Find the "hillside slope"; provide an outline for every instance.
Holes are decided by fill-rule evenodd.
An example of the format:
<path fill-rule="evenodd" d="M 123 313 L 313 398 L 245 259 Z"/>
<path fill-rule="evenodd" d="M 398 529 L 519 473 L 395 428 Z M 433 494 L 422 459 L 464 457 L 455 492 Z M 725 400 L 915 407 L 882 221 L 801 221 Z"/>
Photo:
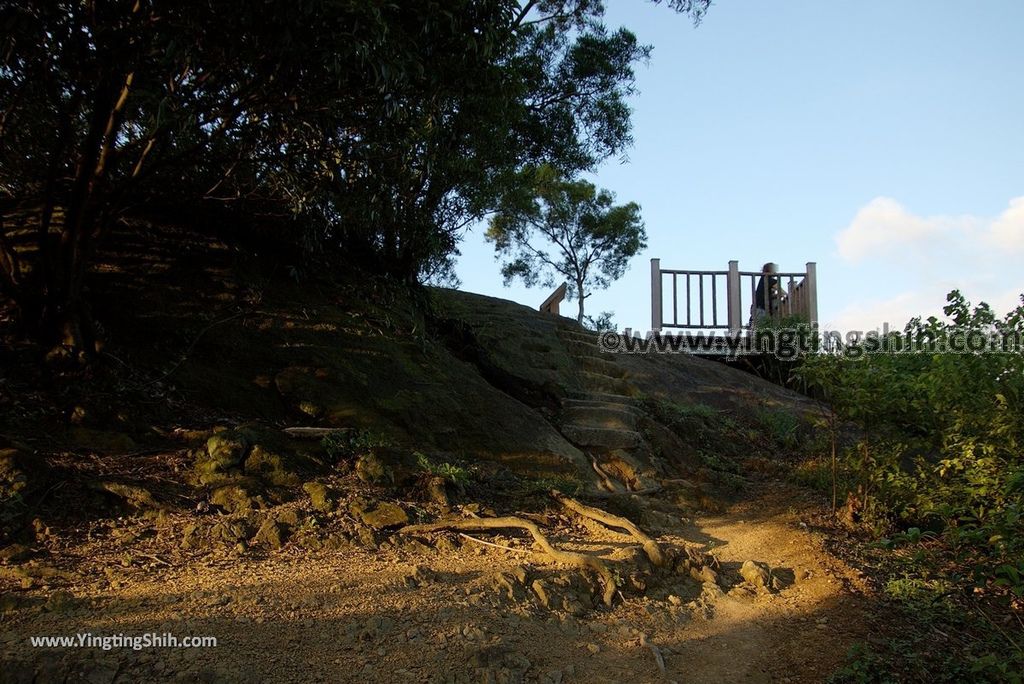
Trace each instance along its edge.
<path fill-rule="evenodd" d="M 90 293 L 108 340 L 100 365 L 60 375 L 29 362 L 31 347 L 6 348 L 0 388 L 0 485 L 3 489 L 0 588 L 4 621 L 0 647 L 12 681 L 177 679 L 189 681 L 329 681 L 720 681 L 723 677 L 818 682 L 867 629 L 858 575 L 824 552 L 815 498 L 771 477 L 809 428 L 813 406 L 801 397 L 724 365 L 681 356 L 619 356 L 600 352 L 593 335 L 573 323 L 504 300 L 446 290 L 412 293 L 373 281 L 293 278 L 288 265 L 205 242 L 174 227 L 152 227 L 145 244 L 115 239 L 92 280 Z M 202 650 L 48 649 L 26 647 L 29 636 L 92 633 L 216 635 L 222 647 Z"/>

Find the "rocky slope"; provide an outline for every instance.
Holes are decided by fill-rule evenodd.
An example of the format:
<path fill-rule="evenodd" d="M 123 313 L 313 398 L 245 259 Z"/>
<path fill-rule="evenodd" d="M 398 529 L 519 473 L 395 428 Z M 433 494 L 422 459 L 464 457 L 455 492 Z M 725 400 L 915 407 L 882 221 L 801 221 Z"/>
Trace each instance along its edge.
<path fill-rule="evenodd" d="M 813 404 L 724 364 L 679 356 L 620 356 L 600 352 L 594 335 L 571 322 L 498 299 L 440 289 L 413 296 L 378 283 L 291 279 L 269 260 L 248 258 L 224 245 L 201 244 L 179 229 L 154 227 L 145 244 L 117 240 L 92 280 L 92 295 L 109 340 L 102 363 L 83 375 L 55 376 L 26 361 L 32 349 L 7 348 L 0 384 L 1 649 L 12 681 L 196 681 L 513 681 L 717 681 L 724 677 L 818 681 L 865 628 L 856 574 L 824 553 L 814 523 L 818 502 L 772 477 L 812 431 Z M 29 636 L 151 632 L 218 636 L 217 649 L 40 649 L 28 647 Z"/>

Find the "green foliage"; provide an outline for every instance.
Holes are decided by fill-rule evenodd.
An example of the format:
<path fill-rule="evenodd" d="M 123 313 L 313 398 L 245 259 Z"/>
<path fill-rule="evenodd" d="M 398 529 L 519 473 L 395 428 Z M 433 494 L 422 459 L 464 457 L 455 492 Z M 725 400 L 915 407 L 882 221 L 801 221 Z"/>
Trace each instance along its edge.
<path fill-rule="evenodd" d="M 348 460 L 379 447 L 387 446 L 388 442 L 385 438 L 369 431 L 359 430 L 338 430 L 325 435 L 321 440 L 321 446 L 334 463 Z"/>
<path fill-rule="evenodd" d="M 912 319 L 902 334 L 870 338 L 830 353 L 808 355 L 796 371 L 811 391 L 831 407 L 820 425 L 837 449 L 836 467 L 830 474 L 824 457 L 809 463 L 797 476 L 827 487 L 831 479 L 843 497 L 849 495 L 848 512 L 881 537 L 873 546 L 882 570 L 889 575 L 883 590 L 910 625 L 897 637 L 856 646 L 831 682 L 1022 682 L 1024 659 L 1018 640 L 986 612 L 994 608 L 1019 609 L 1024 590 L 1024 529 L 1021 516 L 1024 503 L 1024 357 L 1019 353 L 940 353 L 942 346 L 971 334 L 1024 333 L 1024 306 L 998 319 L 985 303 L 972 308 L 957 291 L 948 295 L 947 321 Z M 868 353 L 877 350 L 906 348 L 908 339 L 934 342 L 936 346 L 912 353 Z M 934 634 L 947 635 L 949 648 L 935 649 Z"/>
<path fill-rule="evenodd" d="M 799 436 L 800 422 L 797 416 L 791 412 L 783 410 L 774 410 L 762 408 L 757 414 L 757 421 L 760 425 L 779 446 L 788 449 L 795 449 L 799 443 Z"/>
<path fill-rule="evenodd" d="M 583 324 L 587 329 L 599 332 L 608 331 L 617 331 L 617 326 L 613 320 L 614 312 L 605 311 L 594 317 L 588 315 L 584 316 Z"/>
<path fill-rule="evenodd" d="M 408 280 L 451 276 L 451 257 L 465 228 L 495 211 L 504 197 L 520 196 L 531 175 L 522 171 L 548 164 L 569 175 L 590 171 L 631 144 L 629 98 L 634 92 L 634 65 L 650 53 L 627 29 L 609 30 L 603 23 L 604 4 L 590 0 L 465 0 L 383 3 L 354 0 L 269 0 L 253 8 L 219 0 L 201 3 L 106 2 L 11 0 L 0 9 L 0 201 L 30 208 L 16 217 L 0 216 L 0 294 L 15 300 L 25 326 L 49 326 L 53 338 L 62 330 L 73 348 L 89 347 L 91 329 L 83 281 L 98 238 L 131 212 L 183 220 L 198 228 L 245 226 L 244 236 L 294 248 L 299 257 L 339 253 L 366 270 Z M 711 0 L 674 0 L 667 5 L 698 20 Z M 10 240 L 33 239 L 34 249 L 13 249 Z"/>
<path fill-rule="evenodd" d="M 614 206 L 614 195 L 585 181 L 566 180 L 550 166 L 542 166 L 522 172 L 520 187 L 503 196 L 485 236 L 495 247 L 496 254 L 505 259 L 502 270 L 506 285 L 520 278 L 528 288 L 540 283 L 552 288 L 562 278 L 568 283 L 567 294 L 578 301 L 578 322 L 584 322 L 584 302 L 593 290 L 606 288 L 625 273 L 630 259 L 646 246 L 646 233 L 636 203 Z"/>
<path fill-rule="evenodd" d="M 460 486 L 464 486 L 470 482 L 472 474 L 470 470 L 464 467 L 446 462 L 439 463 L 435 463 L 422 453 L 416 451 L 417 464 L 423 471 L 434 477 L 440 477 L 453 484 Z"/>
<path fill-rule="evenodd" d="M 936 650 L 934 644 L 908 636 L 877 641 L 873 643 L 857 643 L 849 650 L 845 664 L 828 679 L 829 684 L 900 684 L 904 682 L 927 682 L 937 684 L 960 684 L 964 682 L 976 682 L 980 684 L 1021 684 L 1024 661 L 1020 653 L 1002 649 L 992 650 L 985 639 L 948 649 Z M 919 626 L 926 633 L 932 630 L 933 624 L 926 622 Z"/>

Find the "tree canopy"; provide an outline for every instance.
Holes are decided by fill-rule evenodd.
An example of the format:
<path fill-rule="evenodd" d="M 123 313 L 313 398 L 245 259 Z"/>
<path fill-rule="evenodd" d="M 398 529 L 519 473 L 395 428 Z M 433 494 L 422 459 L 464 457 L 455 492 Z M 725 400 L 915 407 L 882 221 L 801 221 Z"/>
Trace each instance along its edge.
<path fill-rule="evenodd" d="M 494 244 L 497 257 L 505 259 L 502 270 L 506 284 L 518 278 L 529 287 L 539 283 L 552 288 L 558 279 L 566 278 L 569 296 L 578 300 L 578 322 L 584 323 L 584 301 L 596 289 L 603 289 L 624 274 L 630 258 L 646 246 L 646 233 L 637 203 L 614 205 L 614 194 L 581 180 L 563 180 L 550 166 L 523 172 L 530 181 L 521 184 L 522 191 L 504 197 L 488 228 L 486 239 Z"/>
<path fill-rule="evenodd" d="M 26 331 L 88 354 L 94 337 L 82 286 L 97 242 L 135 212 L 172 208 L 217 214 L 215 224 L 260 229 L 268 239 L 346 258 L 376 272 L 408 280 L 447 274 L 464 229 L 495 211 L 523 180 L 523 169 L 548 164 L 571 177 L 623 152 L 631 144 L 628 98 L 633 91 L 634 65 L 650 53 L 629 30 L 605 27 L 602 3 L 591 0 L 438 0 L 401 5 L 355 0 L 272 0 L 251 7 L 225 1 L 160 3 L 155 0 L 2 0 L 0 10 L 0 294 L 14 301 Z M 667 5 L 699 21 L 710 0 L 677 0 Z"/>

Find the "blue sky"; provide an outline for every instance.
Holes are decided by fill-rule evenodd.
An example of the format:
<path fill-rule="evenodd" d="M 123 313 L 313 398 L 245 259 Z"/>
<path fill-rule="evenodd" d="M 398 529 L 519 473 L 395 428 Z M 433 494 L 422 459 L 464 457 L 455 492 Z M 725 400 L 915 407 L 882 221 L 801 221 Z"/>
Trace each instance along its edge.
<path fill-rule="evenodd" d="M 972 301 L 987 300 L 1001 313 L 1015 305 L 1024 289 L 1024 69 L 1024 2 L 1011 0 L 970 3 L 946 1 L 852 2 L 719 0 L 698 28 L 666 8 L 635 0 L 609 0 L 607 25 L 628 27 L 654 49 L 650 64 L 638 67 L 638 94 L 632 103 L 635 141 L 627 163 L 609 162 L 590 180 L 641 206 L 650 244 L 623 278 L 587 300 L 588 312 L 613 311 L 617 325 L 644 330 L 650 326 L 650 257 L 660 257 L 663 268 L 724 269 L 730 259 L 739 259 L 741 269 L 757 270 L 765 261 L 776 261 L 784 271 L 802 271 L 805 261 L 818 262 L 820 322 L 840 329 L 871 329 L 888 322 L 900 326 L 912 315 L 940 314 L 946 292 L 957 286 Z M 548 292 L 503 286 L 493 251 L 478 228 L 466 237 L 457 270 L 465 289 L 537 306 Z"/>

